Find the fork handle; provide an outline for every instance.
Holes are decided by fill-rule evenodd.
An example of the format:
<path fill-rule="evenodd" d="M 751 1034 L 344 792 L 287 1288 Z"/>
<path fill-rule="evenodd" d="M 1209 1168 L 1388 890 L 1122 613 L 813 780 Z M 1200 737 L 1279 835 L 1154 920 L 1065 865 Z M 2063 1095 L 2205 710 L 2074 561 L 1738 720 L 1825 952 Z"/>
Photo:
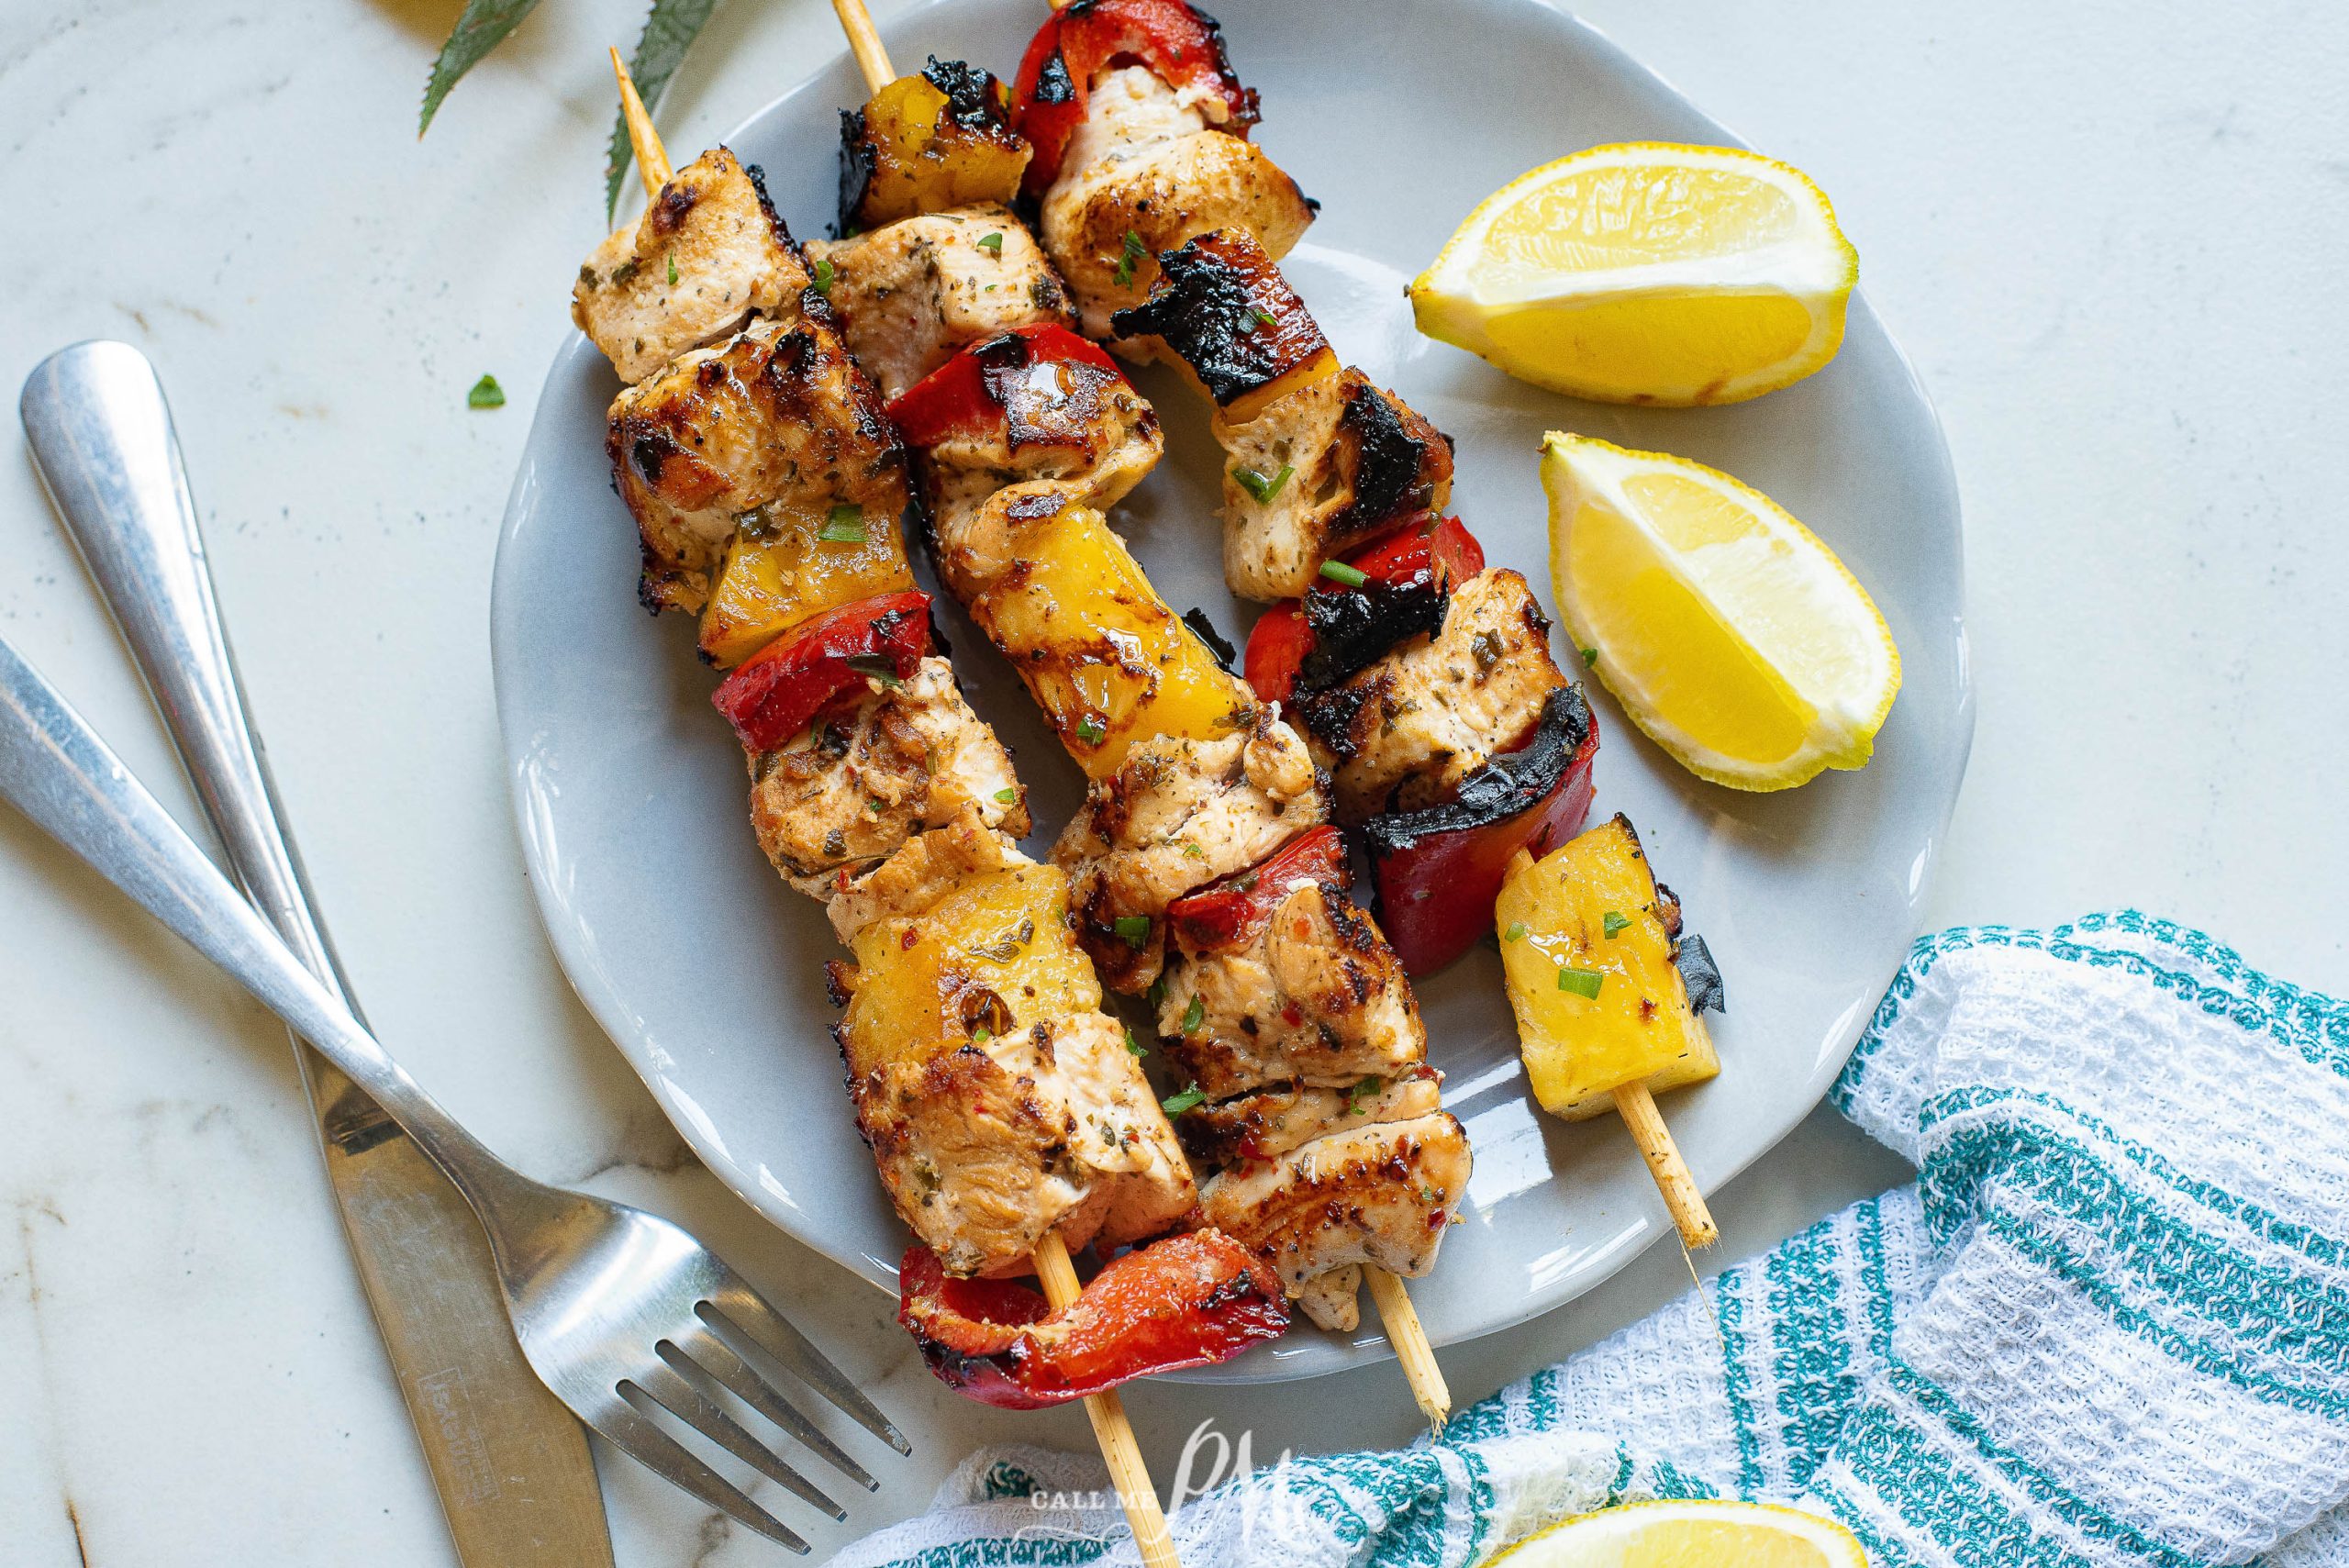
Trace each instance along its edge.
<path fill-rule="evenodd" d="M 0 795 L 236 980 L 370 1095 L 447 1173 L 485 1221 L 508 1185 L 524 1181 L 452 1119 L 384 1051 L 351 1012 L 317 980 L 65 700 L 10 644 L 0 639 Z"/>

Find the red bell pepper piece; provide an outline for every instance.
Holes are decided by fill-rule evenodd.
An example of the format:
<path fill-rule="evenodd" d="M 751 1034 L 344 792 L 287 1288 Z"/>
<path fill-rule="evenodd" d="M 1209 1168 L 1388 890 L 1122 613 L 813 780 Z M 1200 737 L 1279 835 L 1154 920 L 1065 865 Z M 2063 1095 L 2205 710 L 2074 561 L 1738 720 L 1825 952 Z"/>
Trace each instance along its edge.
<path fill-rule="evenodd" d="M 745 748 L 758 753 L 774 750 L 805 728 L 846 691 L 862 690 L 869 677 L 890 684 L 908 678 L 930 646 L 930 595 L 918 590 L 875 595 L 824 612 L 785 633 L 735 669 L 713 694 L 713 703 L 730 722 Z"/>
<path fill-rule="evenodd" d="M 1016 447 L 1027 439 L 1051 439 L 1055 423 L 1051 415 L 1080 389 L 1071 384 L 1068 373 L 1124 383 L 1124 373 L 1100 347 L 1055 322 L 1027 325 L 970 345 L 888 403 L 888 413 L 907 443 L 924 450 L 950 438 L 976 436 L 1008 427 L 1009 442 Z M 1039 385 L 1038 367 L 1068 367 Z"/>
<path fill-rule="evenodd" d="M 1423 975 L 1453 962 L 1492 927 L 1494 905 L 1508 862 L 1520 847 L 1539 857 L 1580 831 L 1593 798 L 1592 766 L 1599 737 L 1581 687 L 1570 684 L 1552 692 L 1531 737 L 1519 751 L 1494 758 L 1462 782 L 1454 800 L 1423 810 L 1375 817 L 1362 827 L 1374 871 L 1378 921 L 1409 974 Z"/>
<path fill-rule="evenodd" d="M 1230 948 L 1253 940 L 1288 893 L 1311 883 L 1343 890 L 1346 881 L 1346 851 L 1342 836 L 1337 828 L 1324 824 L 1304 833 L 1256 866 L 1174 901 L 1168 906 L 1167 917 L 1191 951 L 1206 952 Z"/>
<path fill-rule="evenodd" d="M 1141 63 L 1177 91 L 1205 89 L 1222 100 L 1226 114 L 1217 128 L 1243 138 L 1259 117 L 1256 93 L 1241 86 L 1230 65 L 1218 23 L 1181 0 L 1077 0 L 1048 17 L 1028 47 L 1014 82 L 1013 125 L 1034 147 L 1023 189 L 1038 197 L 1059 177 L 1067 142 L 1084 120 L 1091 85 L 1103 70 Z"/>
<path fill-rule="evenodd" d="M 1484 570 L 1485 559 L 1481 545 L 1456 517 L 1414 522 L 1363 545 L 1340 559 L 1366 579 L 1358 588 L 1323 577 L 1308 593 L 1329 599 L 1377 587 L 1391 594 L 1422 590 L 1447 596 L 1456 584 Z M 1279 603 L 1261 617 L 1250 635 L 1243 663 L 1245 677 L 1263 701 L 1292 701 L 1297 682 L 1318 643 L 1310 607 L 1304 599 Z"/>
<path fill-rule="evenodd" d="M 946 1274 L 937 1254 L 920 1244 L 908 1249 L 901 1263 L 900 1323 L 912 1331 L 929 1366 L 947 1385 L 980 1402 L 1008 1408 L 1039 1408 L 1097 1393 L 1136 1377 L 1220 1362 L 1285 1330 L 1288 1315 L 1276 1275 L 1268 1265 L 1222 1231 L 1208 1229 L 1159 1241 L 1115 1259 L 1085 1285 L 1075 1302 L 1055 1313 L 1032 1288 L 1003 1281 L 958 1279 Z"/>

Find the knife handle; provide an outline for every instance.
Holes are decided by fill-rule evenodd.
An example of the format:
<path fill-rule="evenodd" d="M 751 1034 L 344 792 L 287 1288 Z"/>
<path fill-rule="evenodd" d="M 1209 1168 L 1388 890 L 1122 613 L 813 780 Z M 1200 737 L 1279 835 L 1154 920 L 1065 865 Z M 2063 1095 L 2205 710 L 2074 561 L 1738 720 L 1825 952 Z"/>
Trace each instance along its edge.
<path fill-rule="evenodd" d="M 154 368 L 136 348 L 115 341 L 87 341 L 61 350 L 38 366 L 25 385 L 19 406 L 38 471 L 170 730 L 238 881 L 301 962 L 357 1017 L 358 1008 L 314 908 L 249 717 L 221 620 L 171 412 Z"/>

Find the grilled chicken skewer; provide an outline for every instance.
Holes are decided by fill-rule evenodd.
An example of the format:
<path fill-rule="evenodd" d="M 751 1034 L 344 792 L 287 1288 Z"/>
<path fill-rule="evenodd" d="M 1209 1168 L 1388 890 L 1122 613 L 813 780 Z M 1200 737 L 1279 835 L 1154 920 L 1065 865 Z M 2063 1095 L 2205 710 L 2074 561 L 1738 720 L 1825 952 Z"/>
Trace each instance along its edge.
<path fill-rule="evenodd" d="M 1067 1251 L 1097 1238 L 1115 1244 L 1165 1230 L 1197 1195 L 1164 1116 L 1061 917 L 1069 877 L 1020 854 L 1016 837 L 1029 826 L 1023 794 L 993 732 L 969 711 L 944 661 L 929 654 L 928 596 L 914 590 L 896 525 L 907 503 L 904 456 L 875 395 L 840 341 L 818 277 L 768 206 L 755 172 L 720 147 L 673 173 L 614 51 L 649 207 L 583 267 L 574 318 L 631 383 L 612 405 L 608 442 L 622 498 L 639 520 L 647 606 L 704 611 L 703 653 L 734 668 L 717 702 L 742 738 L 751 766 L 752 817 L 764 850 L 788 882 L 821 899 L 860 962 L 831 966 L 835 992 L 848 1007 L 837 1031 L 861 1129 L 900 1214 L 926 1247 L 908 1254 L 907 1321 L 1010 1403 L 1039 1403 L 1104 1384 L 1098 1338 L 1109 1309 L 1062 1328 L 1097 1332 L 1091 1362 L 1055 1356 L 1074 1333 L 987 1323 L 960 1305 L 942 1278 L 918 1302 L 910 1282 L 917 1259 L 935 1274 L 1005 1274 L 1033 1264 L 1059 1317 L 1087 1313 Z M 1158 1245 L 1110 1264 L 1130 1295 L 1178 1308 L 1152 1328 L 1163 1341 L 1171 1322 L 1183 1343 L 1134 1341 L 1156 1369 L 1228 1355 L 1278 1327 L 1277 1283 L 1224 1238 L 1204 1233 Z M 1087 1395 L 1093 1418 L 1147 1559 L 1173 1564 L 1171 1546 L 1137 1448 L 1114 1395 Z"/>
<path fill-rule="evenodd" d="M 920 76 L 892 80 L 868 28 L 849 25 L 874 99 L 844 120 L 843 230 L 858 238 L 811 250 L 835 269 L 833 293 L 852 347 L 888 389 L 909 439 L 923 450 L 941 572 L 1029 683 L 1097 784 L 1094 799 L 1053 856 L 1081 868 L 1079 916 L 1105 974 L 1119 990 L 1154 989 L 1170 1054 L 1195 1068 L 1188 1103 L 1287 1084 L 1216 1106 L 1225 1147 L 1273 1163 L 1254 1176 L 1209 1182 L 1205 1211 L 1225 1229 L 1260 1240 L 1312 1315 L 1350 1329 L 1364 1263 L 1419 1403 L 1439 1426 L 1450 1403 L 1415 1312 L 1383 1262 L 1422 1273 L 1466 1173 L 1465 1139 L 1438 1106 L 1415 1006 L 1384 940 L 1344 897 L 1341 861 L 1267 895 L 1213 945 L 1179 951 L 1172 984 L 1151 985 L 1163 959 L 1165 911 L 1220 875 L 1240 877 L 1319 818 L 1320 797 L 1297 734 L 1254 703 L 1173 617 L 1099 516 L 1157 461 L 1155 417 L 1099 353 L 1074 355 L 1065 291 L 1017 217 L 998 202 L 959 206 L 954 196 L 1007 196 L 1019 172 L 997 161 L 1001 91 L 981 73 L 933 61 Z M 1418 1084 L 1369 1123 L 1362 1090 L 1387 1073 Z M 1297 1159 L 1229 1129 L 1241 1122 L 1287 1126 Z M 1096 630 L 1119 651 L 1107 661 L 1077 649 Z M 981 417 L 991 399 L 1006 413 L 997 429 Z"/>

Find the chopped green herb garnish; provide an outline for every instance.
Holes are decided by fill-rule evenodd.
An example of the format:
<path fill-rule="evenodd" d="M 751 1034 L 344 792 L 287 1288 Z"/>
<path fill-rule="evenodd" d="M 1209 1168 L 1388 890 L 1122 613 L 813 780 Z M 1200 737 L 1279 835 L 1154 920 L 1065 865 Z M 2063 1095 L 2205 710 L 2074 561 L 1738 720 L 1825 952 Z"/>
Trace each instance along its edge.
<path fill-rule="evenodd" d="M 1293 465 L 1284 464 L 1276 473 L 1269 477 L 1252 468 L 1243 465 L 1235 467 L 1231 472 L 1231 477 L 1258 503 L 1267 503 L 1278 495 L 1294 473 Z"/>
<path fill-rule="evenodd" d="M 1125 1046 L 1130 1055 L 1136 1058 L 1140 1058 L 1147 1054 L 1147 1049 L 1137 1038 L 1130 1025 L 1124 1028 L 1124 1039 Z"/>
<path fill-rule="evenodd" d="M 1579 995 L 1586 999 L 1598 999 L 1606 976 L 1604 972 L 1563 966 L 1558 972 L 1557 984 L 1559 990 Z"/>
<path fill-rule="evenodd" d="M 1599 656 L 1598 651 L 1594 647 L 1585 647 L 1579 650 L 1582 661 L 1586 668 L 1595 668 Z"/>
<path fill-rule="evenodd" d="M 1194 1079 L 1180 1092 L 1161 1101 L 1162 1110 L 1169 1116 L 1177 1115 L 1195 1107 L 1206 1100 L 1207 1096 Z"/>
<path fill-rule="evenodd" d="M 1018 796 L 1017 786 L 1007 786 L 994 793 L 993 798 L 997 802 L 1008 805 L 1016 803 Z"/>
<path fill-rule="evenodd" d="M 1099 717 L 1088 714 L 1077 725 L 1074 731 L 1077 738 L 1091 745 L 1099 745 L 1106 737 L 1106 726 Z"/>
<path fill-rule="evenodd" d="M 631 257 L 614 269 L 609 275 L 609 283 L 623 284 L 632 280 L 640 270 L 640 258 Z"/>
<path fill-rule="evenodd" d="M 1114 933 L 1131 948 L 1139 950 L 1148 941 L 1152 928 L 1152 921 L 1148 917 L 1141 916 L 1116 917 L 1112 924 Z"/>
<path fill-rule="evenodd" d="M 1186 1037 L 1197 1033 L 1204 1024 L 1205 1011 L 1202 996 L 1195 994 L 1190 1000 L 1181 1021 L 1181 1031 Z"/>
<path fill-rule="evenodd" d="M 885 655 L 874 654 L 860 654 L 848 657 L 845 662 L 849 668 L 879 682 L 885 688 L 893 689 L 902 684 L 902 678 L 897 674 L 891 660 Z"/>
<path fill-rule="evenodd" d="M 1604 937 L 1609 940 L 1615 939 L 1631 924 L 1631 918 L 1610 909 L 1602 915 L 1602 927 Z"/>
<path fill-rule="evenodd" d="M 1323 562 L 1319 569 L 1319 575 L 1350 587 L 1362 587 L 1367 581 L 1367 574 L 1356 567 L 1334 560 Z"/>
<path fill-rule="evenodd" d="M 1347 1092 L 1347 1115 L 1367 1114 L 1361 1103 L 1366 1097 L 1383 1089 L 1384 1082 L 1380 1077 L 1364 1077 Z"/>
<path fill-rule="evenodd" d="M 1004 236 L 1000 231 L 984 236 L 975 241 L 977 248 L 987 250 L 999 259 L 1003 249 Z"/>
<path fill-rule="evenodd" d="M 674 287 L 679 282 L 679 274 L 673 254 L 667 257 L 666 274 L 666 281 L 669 285 Z"/>
<path fill-rule="evenodd" d="M 1162 1007 L 1168 983 L 1166 975 L 1163 973 L 1150 985 L 1145 995 L 1145 1000 L 1153 1012 Z"/>
<path fill-rule="evenodd" d="M 1147 254 L 1144 243 L 1138 232 L 1130 228 L 1125 234 L 1121 254 L 1114 272 L 1115 281 L 1119 287 L 1130 286 L 1136 266 Z"/>
<path fill-rule="evenodd" d="M 974 1043 L 980 1044 L 985 1043 L 993 1038 L 993 1031 L 984 1025 L 974 1026 L 971 1032 L 971 1038 Z"/>
<path fill-rule="evenodd" d="M 1262 308 L 1257 308 L 1252 311 L 1255 321 L 1263 327 L 1270 328 L 1277 326 L 1276 319 L 1272 313 Z"/>
<path fill-rule="evenodd" d="M 1518 921 L 1510 924 L 1503 934 L 1503 940 L 1515 941 L 1522 939 L 1527 933 L 1527 928 L 1523 922 Z"/>
<path fill-rule="evenodd" d="M 505 393 L 494 375 L 484 373 L 470 389 L 467 395 L 468 406 L 474 409 L 485 409 L 500 407 L 506 404 Z"/>
<path fill-rule="evenodd" d="M 827 295 L 837 276 L 836 268 L 829 259 L 819 258 L 814 264 L 811 286 L 818 295 Z"/>
<path fill-rule="evenodd" d="M 870 541 L 862 506 L 841 503 L 831 507 L 827 522 L 818 531 L 818 539 L 827 542 L 847 542 L 863 544 Z"/>

